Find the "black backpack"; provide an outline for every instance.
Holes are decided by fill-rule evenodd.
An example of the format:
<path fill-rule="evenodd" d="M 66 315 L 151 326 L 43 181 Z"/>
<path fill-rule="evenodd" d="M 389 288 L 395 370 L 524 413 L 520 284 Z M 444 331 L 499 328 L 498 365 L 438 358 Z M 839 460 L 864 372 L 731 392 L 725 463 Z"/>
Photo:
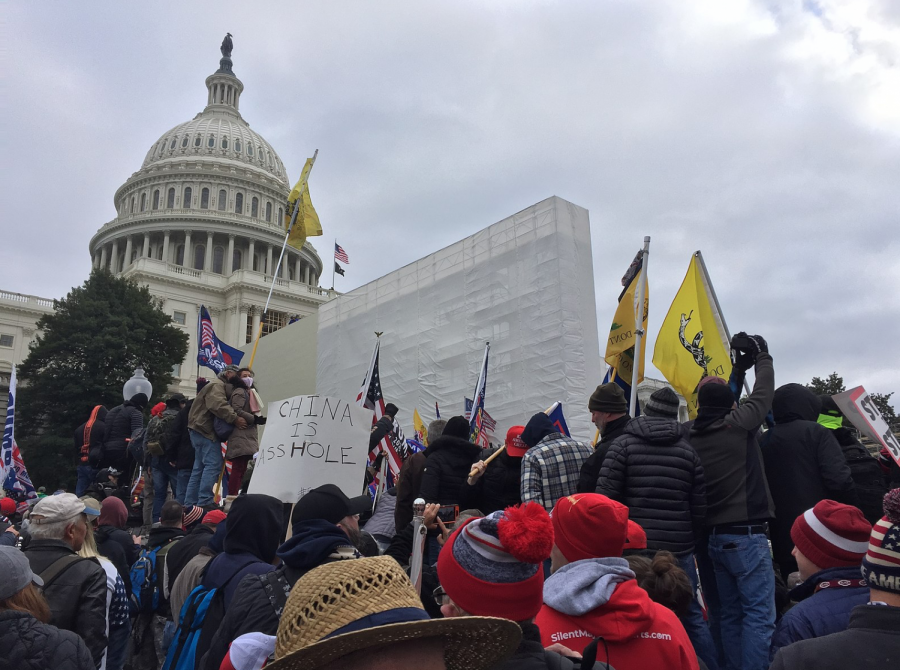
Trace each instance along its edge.
<path fill-rule="evenodd" d="M 867 520 L 874 525 L 883 515 L 883 499 L 888 490 L 883 471 L 877 460 L 858 442 L 840 446 L 850 470 L 860 501 L 860 508 Z"/>

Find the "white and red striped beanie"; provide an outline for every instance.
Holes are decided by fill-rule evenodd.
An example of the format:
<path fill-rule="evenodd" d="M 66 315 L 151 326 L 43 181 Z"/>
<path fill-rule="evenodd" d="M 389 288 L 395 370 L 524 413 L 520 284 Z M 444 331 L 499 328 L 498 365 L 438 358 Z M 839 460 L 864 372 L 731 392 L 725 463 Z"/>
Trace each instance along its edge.
<path fill-rule="evenodd" d="M 867 552 L 862 562 L 862 573 L 871 588 L 894 593 L 900 593 L 900 489 L 893 489 L 885 495 L 883 501 L 884 517 L 877 522 L 872 529 Z"/>
<path fill-rule="evenodd" d="M 823 500 L 797 518 L 791 529 L 791 537 L 797 549 L 820 569 L 859 565 L 866 553 L 871 526 L 858 508 L 830 500 Z"/>

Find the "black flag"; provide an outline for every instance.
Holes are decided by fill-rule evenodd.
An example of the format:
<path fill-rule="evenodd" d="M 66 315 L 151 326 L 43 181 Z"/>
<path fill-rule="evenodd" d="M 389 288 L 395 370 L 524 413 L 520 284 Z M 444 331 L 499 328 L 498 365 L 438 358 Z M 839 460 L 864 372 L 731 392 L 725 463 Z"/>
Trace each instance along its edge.
<path fill-rule="evenodd" d="M 335 261 L 334 266 L 334 271 L 338 274 L 342 276 L 346 275 L 345 274 L 345 270 Z"/>

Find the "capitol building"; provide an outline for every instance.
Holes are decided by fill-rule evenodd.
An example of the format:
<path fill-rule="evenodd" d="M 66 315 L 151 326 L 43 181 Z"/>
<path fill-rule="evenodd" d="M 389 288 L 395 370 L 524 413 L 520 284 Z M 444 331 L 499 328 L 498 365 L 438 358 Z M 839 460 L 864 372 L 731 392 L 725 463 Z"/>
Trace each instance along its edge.
<path fill-rule="evenodd" d="M 315 314 L 319 306 L 336 294 L 318 286 L 324 263 L 308 241 L 301 251 L 288 246 L 277 277 L 273 277 L 284 238 L 284 207 L 291 187 L 285 167 L 273 147 L 250 127 L 239 112 L 244 86 L 232 70 L 230 39 L 226 37 L 218 70 L 206 78 L 206 107 L 192 119 L 169 129 L 150 147 L 142 164 L 114 194 L 116 217 L 100 226 L 88 245 L 93 268 L 104 268 L 119 276 L 133 278 L 162 301 L 162 308 L 190 337 L 188 355 L 173 371 L 175 379 L 172 389 L 194 396 L 197 373 L 197 322 L 200 305 L 208 307 L 218 338 L 235 347 L 247 344 L 258 331 L 270 285 L 275 284 L 270 306 L 261 329 L 264 335 L 284 327 L 290 320 Z M 5 406 L 5 390 L 12 365 L 22 363 L 36 334 L 36 320 L 53 310 L 53 300 L 0 290 L 0 388 Z M 204 368 L 200 376 L 213 374 Z"/>

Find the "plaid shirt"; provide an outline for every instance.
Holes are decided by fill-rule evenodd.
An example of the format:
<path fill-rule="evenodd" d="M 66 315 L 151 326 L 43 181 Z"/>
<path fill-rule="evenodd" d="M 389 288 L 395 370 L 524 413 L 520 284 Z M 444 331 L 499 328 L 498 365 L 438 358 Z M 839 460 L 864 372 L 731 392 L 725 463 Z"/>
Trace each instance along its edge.
<path fill-rule="evenodd" d="M 565 436 L 559 433 L 552 433 L 542 440 L 525 454 L 522 461 L 521 494 L 522 504 L 531 501 L 540 503 L 549 513 L 560 498 L 576 493 L 581 467 L 585 460 L 593 453 L 593 449 L 588 445 Z"/>

